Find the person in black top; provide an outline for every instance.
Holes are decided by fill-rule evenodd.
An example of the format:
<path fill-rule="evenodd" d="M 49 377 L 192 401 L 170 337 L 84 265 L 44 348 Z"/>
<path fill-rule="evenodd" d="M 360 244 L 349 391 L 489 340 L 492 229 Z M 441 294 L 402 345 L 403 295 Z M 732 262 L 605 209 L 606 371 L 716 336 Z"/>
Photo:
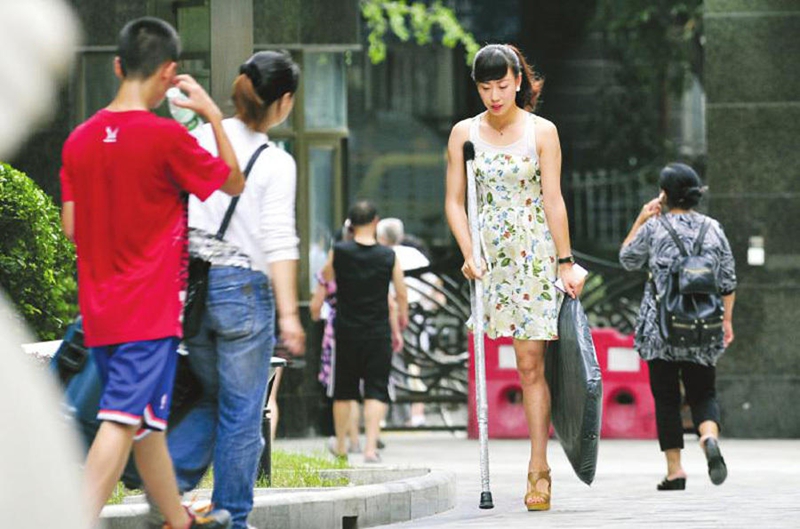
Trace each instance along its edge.
<path fill-rule="evenodd" d="M 388 386 L 392 351 L 402 348 L 401 333 L 408 323 L 407 291 L 405 286 L 403 272 L 393 250 L 377 243 L 376 230 L 378 219 L 376 208 L 370 202 L 360 201 L 353 206 L 348 215 L 354 236 L 352 240 L 335 244 L 322 273 L 325 282 L 335 280 L 337 285 L 337 315 L 335 323 L 336 357 L 334 368 L 333 411 L 336 442 L 333 452 L 340 457 L 346 454 L 346 434 L 353 402 L 361 399 L 359 383 L 363 380 L 363 390 L 366 439 L 364 462 L 381 462 L 376 448 L 381 422 L 385 415 L 389 401 Z M 394 284 L 395 294 L 392 299 L 389 295 L 389 283 Z"/>

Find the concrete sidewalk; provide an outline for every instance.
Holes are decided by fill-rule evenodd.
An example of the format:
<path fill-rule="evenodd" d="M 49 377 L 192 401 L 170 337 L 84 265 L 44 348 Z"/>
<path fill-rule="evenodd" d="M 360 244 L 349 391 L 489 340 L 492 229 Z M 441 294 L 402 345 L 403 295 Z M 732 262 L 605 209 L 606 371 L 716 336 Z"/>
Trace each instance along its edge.
<path fill-rule="evenodd" d="M 705 459 L 693 436 L 685 436 L 684 467 L 688 474 L 687 491 L 657 492 L 654 486 L 664 477 L 665 465 L 656 441 L 605 440 L 601 442 L 599 461 L 595 482 L 589 488 L 576 478 L 559 444 L 552 440 L 548 449 L 553 479 L 553 508 L 550 512 L 528 513 L 523 504 L 529 443 L 522 440 L 491 440 L 490 445 L 490 470 L 495 509 L 479 510 L 480 484 L 477 442 L 448 433 L 383 433 L 386 448 L 382 454 L 384 464 L 394 466 L 427 466 L 451 471 L 457 474 L 457 497 L 455 509 L 443 514 L 385 527 L 400 528 L 476 527 L 509 529 L 518 527 L 599 528 L 665 527 L 677 524 L 689 528 L 800 528 L 800 440 L 721 440 L 721 447 L 729 469 L 728 481 L 718 487 L 711 484 L 706 473 Z M 276 446 L 288 450 L 318 450 L 325 446 L 323 440 L 277 441 Z M 360 456 L 354 456 L 352 463 L 361 465 Z"/>

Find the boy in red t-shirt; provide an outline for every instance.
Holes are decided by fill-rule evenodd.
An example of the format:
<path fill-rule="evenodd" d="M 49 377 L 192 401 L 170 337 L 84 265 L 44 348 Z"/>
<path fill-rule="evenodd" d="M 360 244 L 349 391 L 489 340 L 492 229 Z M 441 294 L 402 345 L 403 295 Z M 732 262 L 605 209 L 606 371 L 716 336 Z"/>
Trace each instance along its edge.
<path fill-rule="evenodd" d="M 243 190 L 244 180 L 232 148 L 221 125 L 222 113 L 203 88 L 187 75 L 176 75 L 180 43 L 174 28 L 156 18 L 141 18 L 128 23 L 121 31 L 114 69 L 122 84 L 113 102 L 73 131 L 64 146 L 62 174 L 63 230 L 77 243 L 79 295 L 86 344 L 90 346 L 105 386 L 98 415 L 102 422 L 86 460 L 86 481 L 92 516 L 96 519 L 121 475 L 132 447 L 144 485 L 172 528 L 229 526 L 227 513 L 219 511 L 205 517 L 183 509 L 164 435 L 172 390 L 178 342 L 182 336 L 180 318 L 186 278 L 187 226 L 186 192 L 205 200 L 216 188 L 235 196 Z M 179 123 L 152 114 L 172 85 L 187 93 L 189 99 L 179 104 L 200 114 L 213 127 L 220 157 L 212 157 Z"/>

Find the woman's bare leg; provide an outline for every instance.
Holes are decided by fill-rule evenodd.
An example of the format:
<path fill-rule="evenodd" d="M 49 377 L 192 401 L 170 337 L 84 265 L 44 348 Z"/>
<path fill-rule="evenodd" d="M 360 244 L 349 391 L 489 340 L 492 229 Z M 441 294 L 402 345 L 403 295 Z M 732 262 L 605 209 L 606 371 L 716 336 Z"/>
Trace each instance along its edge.
<path fill-rule="evenodd" d="M 267 408 L 269 409 L 270 415 L 271 440 L 274 441 L 276 437 L 277 428 L 279 419 L 279 409 L 277 400 L 277 396 L 279 389 L 284 367 L 277 367 L 275 373 L 267 404 Z"/>
<path fill-rule="evenodd" d="M 664 452 L 667 464 L 667 479 L 672 480 L 679 478 L 686 478 L 686 474 L 682 467 L 681 458 L 681 448 L 666 449 Z"/>
<path fill-rule="evenodd" d="M 349 446 L 349 451 L 354 451 L 359 449 L 360 417 L 360 407 L 358 401 L 352 401 L 352 408 L 350 416 L 350 425 L 348 430 Z"/>
<path fill-rule="evenodd" d="M 352 401 L 348 400 L 335 400 L 333 406 L 333 413 L 335 436 L 335 453 L 339 456 L 345 456 L 347 453 L 346 440 L 351 421 Z"/>
<path fill-rule="evenodd" d="M 701 447 L 706 438 L 711 438 L 718 439 L 719 435 L 719 426 L 715 421 L 711 420 L 706 420 L 701 423 L 698 427 L 698 432 L 700 436 L 700 441 Z"/>
<path fill-rule="evenodd" d="M 523 404 L 529 431 L 531 446 L 528 472 L 536 472 L 549 470 L 547 459 L 547 448 L 550 419 L 550 392 L 544 375 L 545 341 L 514 340 L 514 348 L 516 356 L 517 367 L 523 394 Z M 535 485 L 536 490 L 543 492 L 548 492 L 548 483 L 544 480 L 539 480 Z M 531 497 L 531 503 L 542 501 Z"/>
<path fill-rule="evenodd" d="M 388 406 L 384 403 L 375 399 L 364 399 L 364 415 L 366 435 L 366 440 L 363 453 L 365 458 L 375 457 L 377 454 L 377 443 L 380 432 L 380 422 L 385 416 Z"/>

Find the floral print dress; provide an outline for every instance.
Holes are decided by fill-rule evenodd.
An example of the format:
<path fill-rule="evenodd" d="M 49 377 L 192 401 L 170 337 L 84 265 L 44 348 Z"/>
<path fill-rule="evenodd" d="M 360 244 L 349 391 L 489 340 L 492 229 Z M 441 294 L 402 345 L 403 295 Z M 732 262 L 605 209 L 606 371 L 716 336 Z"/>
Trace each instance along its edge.
<path fill-rule="evenodd" d="M 470 138 L 475 147 L 474 169 L 478 191 L 479 222 L 482 248 L 489 272 L 483 278 L 485 315 L 484 330 L 490 338 L 510 337 L 523 340 L 557 340 L 557 321 L 561 295 L 552 284 L 557 276 L 557 253 L 544 213 L 541 175 L 535 140 L 535 116 L 530 114 L 523 135 L 518 141 L 506 146 L 495 146 L 481 139 L 479 132 L 480 119 L 484 119 L 485 112 L 471 119 Z"/>

